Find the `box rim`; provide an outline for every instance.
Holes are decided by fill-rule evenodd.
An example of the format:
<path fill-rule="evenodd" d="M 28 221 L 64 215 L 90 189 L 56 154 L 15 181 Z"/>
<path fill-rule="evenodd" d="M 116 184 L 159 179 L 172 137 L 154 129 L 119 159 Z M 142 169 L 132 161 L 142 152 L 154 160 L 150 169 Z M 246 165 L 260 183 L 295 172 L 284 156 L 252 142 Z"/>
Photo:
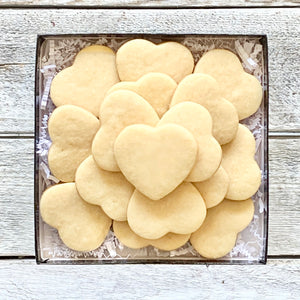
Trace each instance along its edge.
<path fill-rule="evenodd" d="M 266 264 L 268 257 L 268 244 L 269 222 L 269 134 L 269 86 L 268 41 L 267 34 L 216 34 L 178 33 L 174 34 L 156 33 L 137 33 L 131 32 L 129 33 L 120 33 L 74 34 L 38 34 L 36 37 L 35 75 L 35 84 L 34 101 L 35 105 L 34 116 L 35 123 L 34 134 L 34 211 L 35 253 L 35 259 L 37 264 L 61 265 L 85 265 L 132 264 L 180 264 L 184 265 L 188 264 L 201 265 L 253 265 Z M 265 174 L 263 174 L 266 183 L 264 186 L 264 202 L 267 208 L 264 214 L 264 253 L 261 259 L 256 261 L 238 260 L 206 260 L 188 259 L 190 260 L 178 259 L 175 260 L 162 258 L 158 259 L 113 259 L 105 260 L 101 259 L 89 260 L 84 259 L 76 260 L 66 260 L 64 259 L 55 261 L 47 259 L 43 260 L 41 256 L 40 246 L 39 223 L 40 219 L 39 206 L 39 185 L 38 187 L 39 158 L 37 154 L 37 147 L 40 127 L 37 121 L 39 118 L 40 102 L 38 97 L 39 55 L 42 43 L 49 38 L 59 38 L 68 37 L 73 38 L 80 37 L 84 38 L 97 37 L 102 35 L 117 36 L 131 36 L 135 35 L 139 38 L 156 36 L 161 35 L 165 37 L 181 37 L 185 36 L 196 37 L 218 37 L 227 38 L 225 37 L 245 38 L 249 37 L 256 38 L 260 38 L 263 46 L 264 70 L 265 70 L 263 91 L 264 103 L 264 110 L 267 114 L 264 117 L 264 168 Z"/>

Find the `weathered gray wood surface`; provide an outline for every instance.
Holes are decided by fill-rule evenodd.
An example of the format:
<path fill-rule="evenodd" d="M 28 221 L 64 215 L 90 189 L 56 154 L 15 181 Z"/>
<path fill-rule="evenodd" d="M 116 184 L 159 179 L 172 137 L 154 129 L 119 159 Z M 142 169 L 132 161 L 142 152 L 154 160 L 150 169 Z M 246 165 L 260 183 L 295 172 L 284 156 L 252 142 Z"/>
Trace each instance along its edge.
<path fill-rule="evenodd" d="M 299 299 L 300 289 L 300 279 L 299 274 L 300 260 L 284 260 L 270 259 L 267 266 L 223 266 L 213 265 L 209 266 L 197 265 L 123 265 L 111 266 L 107 265 L 97 266 L 36 266 L 34 261 L 30 260 L 5 260 L 0 262 L 0 299 L 7 299 L 140 299 L 154 299 L 158 300 L 167 299 L 253 299 Z"/>
<path fill-rule="evenodd" d="M 157 33 L 216 33 L 267 34 L 269 43 L 270 95 L 270 200 L 269 255 L 279 259 L 269 259 L 267 266 L 227 266 L 153 265 L 83 266 L 36 266 L 32 259 L 0 259 L 0 299 L 58 299 L 63 297 L 70 299 L 114 299 L 118 298 L 161 299 L 199 299 L 200 294 L 203 298 L 299 299 L 300 290 L 300 224 L 299 220 L 300 202 L 300 91 L 300 9 L 291 8 L 231 9 L 132 10 L 120 9 L 107 10 L 99 9 L 78 9 L 82 6 L 163 6 L 197 7 L 240 6 L 299 6 L 299 0 L 235 0 L 209 0 L 205 1 L 195 0 L 175 1 L 131 0 L 0 0 L 0 7 L 22 6 L 29 9 L 0 9 L 0 165 L 0 256 L 34 256 L 33 207 L 33 99 L 35 46 L 37 34 L 82 33 L 129 33 L 134 32 Z M 77 9 L 34 9 L 29 7 L 44 6 L 73 6 Z"/>
<path fill-rule="evenodd" d="M 34 144 L 33 139 L 0 139 L 0 255 L 14 256 L 23 255 L 34 255 L 34 239 L 33 204 L 33 160 Z"/>
<path fill-rule="evenodd" d="M 74 6 L 79 7 L 83 6 L 98 7 L 108 7 L 106 6 L 115 7 L 121 6 L 138 7 L 207 7 L 235 7 L 244 6 L 248 7 L 257 6 L 263 7 L 284 6 L 295 6 L 299 5 L 299 0 L 226 0 L 228 1 L 220 0 L 182 0 L 184 1 L 177 0 L 51 0 L 0 0 L 0 5 L 7 6 Z"/>
<path fill-rule="evenodd" d="M 33 107 L 34 67 L 36 38 L 36 34 L 89 33 L 127 33 L 134 32 L 157 33 L 163 32 L 170 33 L 190 33 L 267 34 L 269 46 L 270 92 L 270 131 L 300 131 L 300 108 L 299 104 L 300 92 L 300 68 L 294 67 L 300 64 L 300 9 L 236 9 L 226 10 L 222 9 L 186 10 L 57 10 L 42 9 L 36 10 L 13 10 L 0 10 L 0 28 L 4 29 L 0 39 L 1 48 L 0 65 L 0 98 L 5 104 L 1 106 L 0 115 L 0 132 L 20 132 L 33 133 Z"/>
<path fill-rule="evenodd" d="M 0 222 L 1 226 L 0 235 L 0 255 L 34 255 L 33 209 L 33 139 L 0 139 Z M 300 139 L 272 139 L 270 142 L 270 217 L 269 240 L 269 255 L 295 255 L 300 253 L 300 225 L 299 221 L 300 203 L 300 174 L 299 170 L 300 162 L 299 152 L 300 144 Z"/>

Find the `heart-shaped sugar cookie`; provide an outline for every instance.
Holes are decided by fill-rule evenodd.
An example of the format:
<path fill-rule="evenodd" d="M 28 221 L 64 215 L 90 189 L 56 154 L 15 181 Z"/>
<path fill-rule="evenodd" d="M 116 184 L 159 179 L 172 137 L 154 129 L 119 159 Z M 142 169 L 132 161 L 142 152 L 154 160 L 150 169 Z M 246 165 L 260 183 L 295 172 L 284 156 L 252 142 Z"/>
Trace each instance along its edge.
<path fill-rule="evenodd" d="M 262 100 L 262 88 L 260 82 L 252 75 L 245 72 L 239 59 L 233 52 L 223 49 L 213 49 L 204 54 L 200 59 L 195 68 L 195 73 L 205 73 L 215 78 L 219 84 L 222 96 L 232 103 L 235 107 L 238 113 L 240 120 L 248 117 L 257 111 Z"/>
<path fill-rule="evenodd" d="M 153 240 L 143 238 L 139 236 L 134 232 L 132 230 L 129 226 L 127 221 L 120 222 L 114 221 L 113 224 L 113 228 L 115 236 L 121 241 L 121 243 L 130 248 L 139 249 L 150 245 L 161 250 L 168 251 L 174 250 L 184 245 L 190 238 L 190 234 L 181 234 L 169 233 L 158 239 Z"/>
<path fill-rule="evenodd" d="M 229 187 L 226 196 L 226 198 L 233 200 L 244 200 L 254 195 L 257 191 L 261 182 L 261 173 L 258 165 L 254 158 L 255 150 L 255 138 L 248 128 L 241 124 L 239 124 L 238 130 L 235 138 L 229 143 L 222 146 L 223 154 L 222 165 L 229 177 Z"/>
<path fill-rule="evenodd" d="M 146 124 L 151 126 L 155 126 L 159 120 L 158 116 L 150 104 L 140 96 L 132 91 L 124 90 L 119 90 L 107 95 L 101 107 L 100 113 L 101 117 L 101 127 L 93 140 L 92 149 L 93 156 L 97 164 L 104 170 L 116 172 L 120 170 L 116 162 L 113 148 L 115 140 L 119 133 L 127 126 L 134 124 Z"/>
<path fill-rule="evenodd" d="M 135 81 L 144 75 L 150 72 L 155 72 L 164 73 L 168 75 L 178 82 L 187 75 L 192 73 L 194 68 L 194 60 L 191 51 L 181 44 L 176 42 L 167 42 L 156 45 L 149 41 L 142 39 L 135 39 L 127 42 L 118 49 L 116 56 L 116 60 L 119 76 L 122 81 Z"/>
<path fill-rule="evenodd" d="M 218 206 L 208 209 L 206 218 L 200 228 L 191 235 L 190 241 L 194 248 L 204 257 L 214 259 L 222 257 L 228 253 L 234 247 L 237 238 L 237 234 L 247 227 L 253 218 L 254 212 L 254 207 L 252 199 L 248 199 L 243 201 L 232 201 L 224 199 Z"/>
<path fill-rule="evenodd" d="M 115 142 L 114 149 L 116 160 L 122 172 L 128 180 L 142 193 L 151 199 L 158 200 L 162 198 L 172 191 L 184 180 L 191 170 L 195 162 L 197 151 L 197 144 L 191 133 L 183 127 L 173 124 L 169 124 L 155 128 L 144 125 L 132 125 L 127 127 L 120 133 Z"/>
<path fill-rule="evenodd" d="M 189 130 L 193 135 L 198 145 L 198 150 L 195 163 L 190 173 L 184 181 L 195 182 L 206 180 L 213 175 L 218 168 L 220 164 L 222 156 L 222 151 L 220 145 L 212 135 L 212 120 L 208 111 L 202 106 L 196 103 L 190 102 L 183 102 L 172 107 L 162 118 L 157 125 L 162 126 L 166 124 L 177 124 Z"/>
<path fill-rule="evenodd" d="M 165 197 L 158 201 L 153 201 L 136 190 L 133 194 L 130 200 L 127 213 L 129 226 L 135 233 L 144 238 L 149 239 L 158 239 L 170 232 L 180 234 L 188 234 L 194 232 L 200 227 L 204 220 L 206 215 L 206 209 L 205 204 L 198 190 L 190 183 L 182 183 L 172 192 Z"/>
<path fill-rule="evenodd" d="M 101 169 L 95 162 L 92 156 L 90 156 L 83 161 L 77 169 L 75 179 L 76 187 L 80 195 L 86 202 L 101 206 L 105 213 L 114 220 L 123 221 L 127 220 L 127 210 L 128 204 L 134 190 L 134 188 L 120 172 L 111 172 Z"/>
<path fill-rule="evenodd" d="M 160 117 L 167 111 L 174 92 L 177 86 L 176 82 L 169 76 L 165 74 L 161 73 L 148 73 L 135 82 L 127 81 L 120 82 L 114 85 L 107 93 L 107 95 L 115 91 L 120 90 L 130 90 L 138 94 L 150 103 Z"/>
<path fill-rule="evenodd" d="M 69 104 L 75 105 L 84 108 L 98 117 L 100 106 L 108 89 L 113 85 L 119 81 L 117 72 L 114 52 L 108 47 L 96 45 L 85 48 L 78 53 L 72 66 L 65 69 L 58 73 L 54 78 L 52 82 L 50 93 L 51 98 L 55 105 L 58 106 Z"/>
<path fill-rule="evenodd" d="M 91 147 L 94 136 L 99 128 L 100 124 L 99 120 L 91 113 L 79 107 L 72 105 L 63 105 L 54 110 L 49 120 L 48 125 L 49 134 L 52 142 L 48 155 L 49 168 L 55 177 L 64 182 L 69 182 L 74 181 L 76 169 L 81 163 L 81 162 L 91 154 Z"/>
<path fill-rule="evenodd" d="M 234 137 L 236 133 L 239 121 L 237 112 L 233 104 L 223 98 L 217 82 L 213 77 L 203 74 L 192 74 L 184 78 L 179 84 L 174 94 L 171 103 L 171 107 L 181 102 L 189 101 L 197 103 L 205 107 L 209 112 L 212 118 L 213 124 L 213 135 L 220 144 L 225 144 L 231 141 Z"/>
<path fill-rule="evenodd" d="M 58 184 L 47 189 L 43 194 L 40 201 L 40 207 L 41 215 L 44 221 L 51 226 L 57 229 L 62 240 L 69 248 L 79 251 L 90 251 L 99 247 L 105 239 L 111 225 L 111 219 L 105 215 L 105 214 L 99 206 L 92 205 L 86 202 L 79 196 L 74 183 L 66 183 L 64 184 Z"/>
<path fill-rule="evenodd" d="M 208 179 L 204 181 L 200 182 L 194 182 L 194 184 L 202 196 L 205 202 L 207 208 L 210 208 L 215 206 L 219 204 L 224 199 L 226 194 L 228 190 L 229 182 L 229 178 L 226 172 L 222 166 L 220 166 L 218 170 Z"/>

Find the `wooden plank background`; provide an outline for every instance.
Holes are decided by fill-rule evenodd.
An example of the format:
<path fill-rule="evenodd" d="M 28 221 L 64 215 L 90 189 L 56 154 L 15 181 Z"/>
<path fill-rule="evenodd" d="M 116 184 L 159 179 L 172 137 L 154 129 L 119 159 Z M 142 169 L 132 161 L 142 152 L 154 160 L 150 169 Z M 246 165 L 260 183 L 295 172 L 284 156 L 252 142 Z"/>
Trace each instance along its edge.
<path fill-rule="evenodd" d="M 0 44 L 1 48 L 0 55 L 0 299 L 58 299 L 62 297 L 69 299 L 85 298 L 124 299 L 130 298 L 147 299 L 199 299 L 200 294 L 205 298 L 270 298 L 298 299 L 300 292 L 300 224 L 299 220 L 300 202 L 300 58 L 300 9 L 292 7 L 300 5 L 298 0 L 282 1 L 231 0 L 197 1 L 105 0 L 101 1 L 83 0 L 46 0 L 14 1 L 0 0 Z M 36 34 L 84 33 L 121 33 L 220 33 L 235 34 L 267 34 L 269 47 L 270 95 L 270 196 L 269 260 L 267 266 L 237 266 L 133 265 L 103 266 L 37 266 L 34 261 L 33 202 L 33 163 L 34 67 Z M 158 7 L 162 6 L 195 7 L 216 7 L 201 9 L 119 9 L 82 9 L 97 6 Z M 233 7 L 229 9 L 218 8 L 221 6 Z M 69 9 L 55 9 L 65 6 Z M 16 259 L 24 256 L 29 258 Z"/>
<path fill-rule="evenodd" d="M 300 260 L 286 260 L 270 259 L 267 266 L 228 266 L 212 265 L 208 266 L 202 265 L 139 265 L 63 266 L 51 266 L 43 265 L 37 266 L 31 260 L 10 260 L 0 264 L 0 299 L 82 299 L 86 300 L 95 299 L 143 299 L 147 300 L 188 299 L 264 299 L 264 295 L 268 299 L 299 299 L 300 290 L 299 281 Z"/>

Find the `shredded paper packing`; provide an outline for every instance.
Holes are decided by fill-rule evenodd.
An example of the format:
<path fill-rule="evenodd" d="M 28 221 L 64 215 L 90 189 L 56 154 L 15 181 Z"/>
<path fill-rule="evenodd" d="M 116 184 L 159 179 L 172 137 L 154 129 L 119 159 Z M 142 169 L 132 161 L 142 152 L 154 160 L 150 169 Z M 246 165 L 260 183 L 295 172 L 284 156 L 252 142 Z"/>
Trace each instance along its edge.
<path fill-rule="evenodd" d="M 39 59 L 40 70 L 39 75 L 39 100 L 40 106 L 39 127 L 40 128 L 37 147 L 39 163 L 39 199 L 46 188 L 60 181 L 50 173 L 47 159 L 48 151 L 51 145 L 47 124 L 50 116 L 55 107 L 51 100 L 49 93 L 52 80 L 56 73 L 72 64 L 77 53 L 83 48 L 95 44 L 105 45 L 116 51 L 122 44 L 135 37 L 124 36 L 120 37 L 107 35 L 96 37 L 68 38 L 60 37 L 47 39 L 43 42 Z M 60 239 L 57 230 L 45 224 L 40 217 L 39 224 L 39 234 L 41 257 L 45 260 L 64 260 L 68 259 L 77 260 L 83 259 L 87 260 L 128 259 L 161 259 L 199 260 L 204 259 L 193 248 L 189 243 L 176 250 L 167 252 L 159 250 L 151 246 L 137 250 L 128 248 L 118 241 L 111 230 L 104 242 L 98 249 L 88 252 L 77 252 L 66 247 Z M 255 205 L 255 215 L 250 225 L 238 235 L 236 245 L 228 255 L 221 260 L 235 261 L 233 260 L 260 261 L 264 256 L 264 235 L 264 219 L 267 208 L 264 196 L 264 188 L 266 181 L 264 166 L 264 104 L 265 98 L 258 111 L 250 117 L 242 121 L 251 131 L 254 135 L 256 140 L 256 152 L 255 157 L 262 171 L 262 183 L 259 190 L 252 198 Z M 192 52 L 196 63 L 203 54 L 209 50 L 216 48 L 222 48 L 230 50 L 237 54 L 240 58 L 246 71 L 257 77 L 265 88 L 262 45 L 257 37 L 238 38 L 234 37 L 191 37 L 173 38 L 171 40 L 177 41 L 188 47 Z M 166 40 L 159 38 L 146 38 L 153 42 L 158 43 Z"/>

